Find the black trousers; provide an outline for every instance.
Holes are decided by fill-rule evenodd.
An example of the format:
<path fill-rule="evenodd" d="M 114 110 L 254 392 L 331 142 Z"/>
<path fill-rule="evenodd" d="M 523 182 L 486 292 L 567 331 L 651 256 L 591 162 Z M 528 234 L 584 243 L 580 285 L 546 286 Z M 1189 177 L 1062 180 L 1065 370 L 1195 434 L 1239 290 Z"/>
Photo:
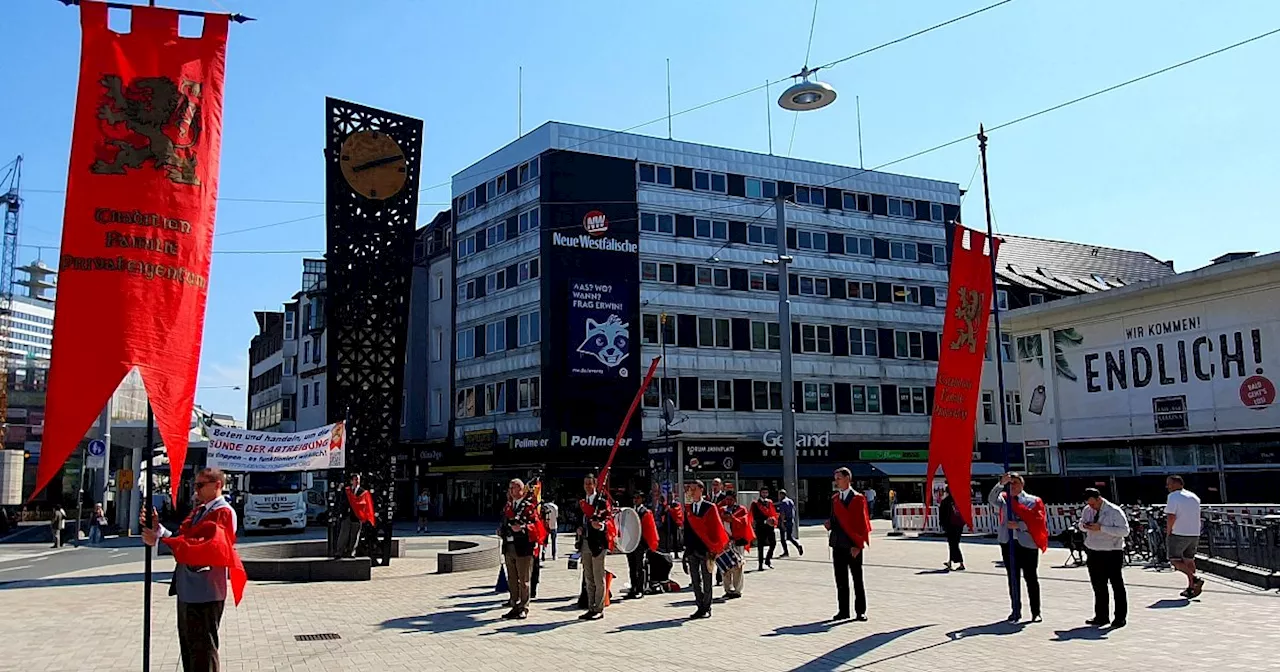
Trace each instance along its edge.
<path fill-rule="evenodd" d="M 784 521 L 780 527 L 781 542 L 783 546 L 783 555 L 789 554 L 787 543 L 789 541 L 802 551 L 802 546 L 796 539 L 794 535 L 794 521 Z"/>
<path fill-rule="evenodd" d="M 629 570 L 631 593 L 637 595 L 643 595 L 647 590 L 649 583 L 649 573 L 647 557 L 648 546 L 642 543 L 636 550 L 627 554 L 627 558 Z"/>
<path fill-rule="evenodd" d="M 187 603 L 180 600 L 177 603 L 177 625 L 183 672 L 218 672 L 220 665 L 218 652 L 219 642 L 218 630 L 224 607 L 224 601 L 201 603 Z"/>
<path fill-rule="evenodd" d="M 772 560 L 776 546 L 776 537 L 774 527 L 765 525 L 756 528 L 758 557 L 758 565 L 760 569 L 763 569 L 765 563 Z"/>
<path fill-rule="evenodd" d="M 1115 621 L 1124 621 L 1127 617 L 1127 595 L 1122 574 L 1124 564 L 1123 551 L 1119 550 L 1105 551 L 1088 550 L 1087 565 L 1095 600 L 1095 620 L 1110 621 L 1108 583 L 1115 599 Z"/>
<path fill-rule="evenodd" d="M 855 597 L 854 604 L 855 614 L 861 615 L 866 613 L 867 607 L 865 588 L 863 578 L 863 559 L 865 550 L 854 557 L 849 549 L 835 548 L 831 549 L 833 556 L 833 565 L 838 597 L 839 615 L 849 615 L 849 578 L 852 574 Z"/>
<path fill-rule="evenodd" d="M 963 527 L 957 528 L 948 528 L 945 532 L 949 548 L 949 561 L 952 563 L 958 563 L 963 564 L 964 560 L 960 547 L 960 543 L 963 532 Z"/>
<path fill-rule="evenodd" d="M 540 549 L 540 551 L 534 555 L 532 565 L 530 581 L 530 598 L 536 597 L 538 584 L 540 579 L 540 567 L 542 563 L 542 555 L 545 553 L 545 549 Z"/>
<path fill-rule="evenodd" d="M 1038 576 L 1038 562 L 1040 553 L 1038 549 L 1029 549 L 1015 543 L 1002 545 L 1002 550 L 1006 572 L 1009 581 L 1011 601 L 1013 595 L 1017 579 L 1014 574 L 1014 568 L 1011 564 L 1010 555 L 1010 547 L 1015 549 L 1013 559 L 1016 565 L 1016 569 L 1021 575 L 1025 583 L 1032 616 L 1037 616 L 1041 614 L 1040 591 Z M 1012 613 L 1016 615 L 1022 615 L 1021 601 L 1012 601 Z"/>
<path fill-rule="evenodd" d="M 698 554 L 686 553 L 686 558 L 698 611 L 710 612 L 712 601 L 712 573 L 707 566 L 708 561 L 707 556 Z"/>

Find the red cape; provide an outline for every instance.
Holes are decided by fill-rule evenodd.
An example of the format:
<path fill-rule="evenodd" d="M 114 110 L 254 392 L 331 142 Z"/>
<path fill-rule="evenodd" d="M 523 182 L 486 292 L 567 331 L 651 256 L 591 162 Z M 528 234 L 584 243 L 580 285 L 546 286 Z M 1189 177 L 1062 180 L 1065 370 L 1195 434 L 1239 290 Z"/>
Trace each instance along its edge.
<path fill-rule="evenodd" d="M 659 540 L 658 531 L 653 513 L 646 508 L 641 520 L 641 525 L 642 537 L 646 545 L 650 551 L 657 551 Z"/>
<path fill-rule="evenodd" d="M 347 500 L 351 508 L 355 513 L 358 519 L 365 523 L 372 525 L 376 524 L 376 514 L 371 494 L 366 488 L 357 498 L 353 493 L 350 487 L 345 488 Z"/>
<path fill-rule="evenodd" d="M 606 543 L 606 550 L 612 551 L 615 550 L 615 543 L 617 532 L 616 524 L 611 514 L 606 519 L 605 525 Z M 584 517 L 583 529 L 586 530 L 589 524 L 589 520 L 595 513 L 595 507 L 587 502 L 585 498 L 580 501 L 580 509 Z M 608 507 L 608 500 L 606 497 L 605 504 L 606 510 Z"/>
<path fill-rule="evenodd" d="M 687 521 L 697 535 L 712 555 L 718 555 L 723 552 L 730 542 L 720 517 L 720 509 L 716 506 L 707 506 L 701 516 L 694 514 L 692 506 L 688 511 Z"/>
<path fill-rule="evenodd" d="M 774 504 L 771 500 L 757 500 L 751 503 L 753 516 L 758 511 L 767 521 L 771 520 L 775 528 L 778 523 L 778 513 Z"/>
<path fill-rule="evenodd" d="M 1018 497 L 1013 500 L 1013 509 L 1015 514 L 1027 527 L 1029 534 L 1042 553 L 1047 552 L 1049 535 L 1047 525 L 1047 512 L 1042 499 L 1029 495 L 1033 501 L 1030 507 L 1024 505 Z M 1006 521 L 1005 493 L 1000 493 L 1001 517 L 1002 524 Z"/>
<path fill-rule="evenodd" d="M 684 507 L 678 502 L 674 502 L 669 505 L 669 512 L 677 526 L 683 526 L 685 517 Z"/>
<path fill-rule="evenodd" d="M 732 510 L 726 509 L 729 519 L 731 534 L 735 541 L 746 541 L 746 550 L 751 550 L 751 545 L 756 539 L 754 527 L 747 508 L 739 505 L 730 505 Z"/>
<path fill-rule="evenodd" d="M 861 548 L 869 545 L 869 541 L 871 526 L 865 496 L 855 492 L 847 504 L 843 503 L 839 491 L 832 496 L 832 510 L 835 518 L 845 534 Z"/>
<path fill-rule="evenodd" d="M 237 606 L 241 601 L 248 580 L 240 558 L 234 547 L 236 541 L 234 515 L 230 506 L 212 510 L 196 524 L 191 524 L 191 517 L 182 523 L 176 536 L 168 537 L 160 540 L 170 547 L 177 563 L 194 567 L 224 567 L 228 570 L 234 601 Z"/>

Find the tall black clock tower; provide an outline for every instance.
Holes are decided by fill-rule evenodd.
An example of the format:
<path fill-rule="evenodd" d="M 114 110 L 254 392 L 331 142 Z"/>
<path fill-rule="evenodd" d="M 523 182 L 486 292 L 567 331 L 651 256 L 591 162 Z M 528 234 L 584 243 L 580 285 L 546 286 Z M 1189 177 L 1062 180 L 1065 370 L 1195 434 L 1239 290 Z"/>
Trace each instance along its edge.
<path fill-rule="evenodd" d="M 399 437 L 413 245 L 417 213 L 423 121 L 332 98 L 326 98 L 326 283 L 328 421 L 346 421 L 346 473 L 330 473 L 329 502 L 332 511 L 349 475 L 358 473 L 374 497 L 378 520 L 376 539 L 363 539 L 357 555 L 368 554 L 381 564 L 389 563 L 394 509 L 394 456 Z M 330 525 L 330 539 L 333 544 L 336 530 Z"/>

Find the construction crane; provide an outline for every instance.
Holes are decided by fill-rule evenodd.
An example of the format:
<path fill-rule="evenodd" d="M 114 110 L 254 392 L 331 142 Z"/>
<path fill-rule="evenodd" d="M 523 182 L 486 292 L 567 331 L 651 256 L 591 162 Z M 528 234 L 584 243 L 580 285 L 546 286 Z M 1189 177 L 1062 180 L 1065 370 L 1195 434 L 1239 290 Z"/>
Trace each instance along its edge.
<path fill-rule="evenodd" d="M 0 181 L 0 200 L 4 208 L 4 232 L 0 257 L 0 449 L 3 449 L 8 432 L 8 405 L 10 352 L 8 347 L 12 308 L 14 277 L 17 256 L 19 221 L 21 205 L 20 191 L 21 171 L 23 157 L 19 155 L 5 167 L 4 177 Z"/>

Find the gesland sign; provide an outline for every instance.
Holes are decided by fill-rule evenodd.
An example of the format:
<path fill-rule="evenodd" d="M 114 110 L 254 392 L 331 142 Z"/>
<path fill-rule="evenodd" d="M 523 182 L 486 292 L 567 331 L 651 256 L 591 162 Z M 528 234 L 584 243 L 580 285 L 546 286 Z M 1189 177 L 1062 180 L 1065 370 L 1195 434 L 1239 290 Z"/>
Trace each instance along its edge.
<path fill-rule="evenodd" d="M 819 434 L 802 434 L 797 432 L 796 437 L 796 446 L 800 448 L 813 447 L 830 447 L 830 431 Z M 765 446 L 774 447 L 783 447 L 783 436 L 781 432 L 770 430 L 763 433 L 762 440 Z"/>

